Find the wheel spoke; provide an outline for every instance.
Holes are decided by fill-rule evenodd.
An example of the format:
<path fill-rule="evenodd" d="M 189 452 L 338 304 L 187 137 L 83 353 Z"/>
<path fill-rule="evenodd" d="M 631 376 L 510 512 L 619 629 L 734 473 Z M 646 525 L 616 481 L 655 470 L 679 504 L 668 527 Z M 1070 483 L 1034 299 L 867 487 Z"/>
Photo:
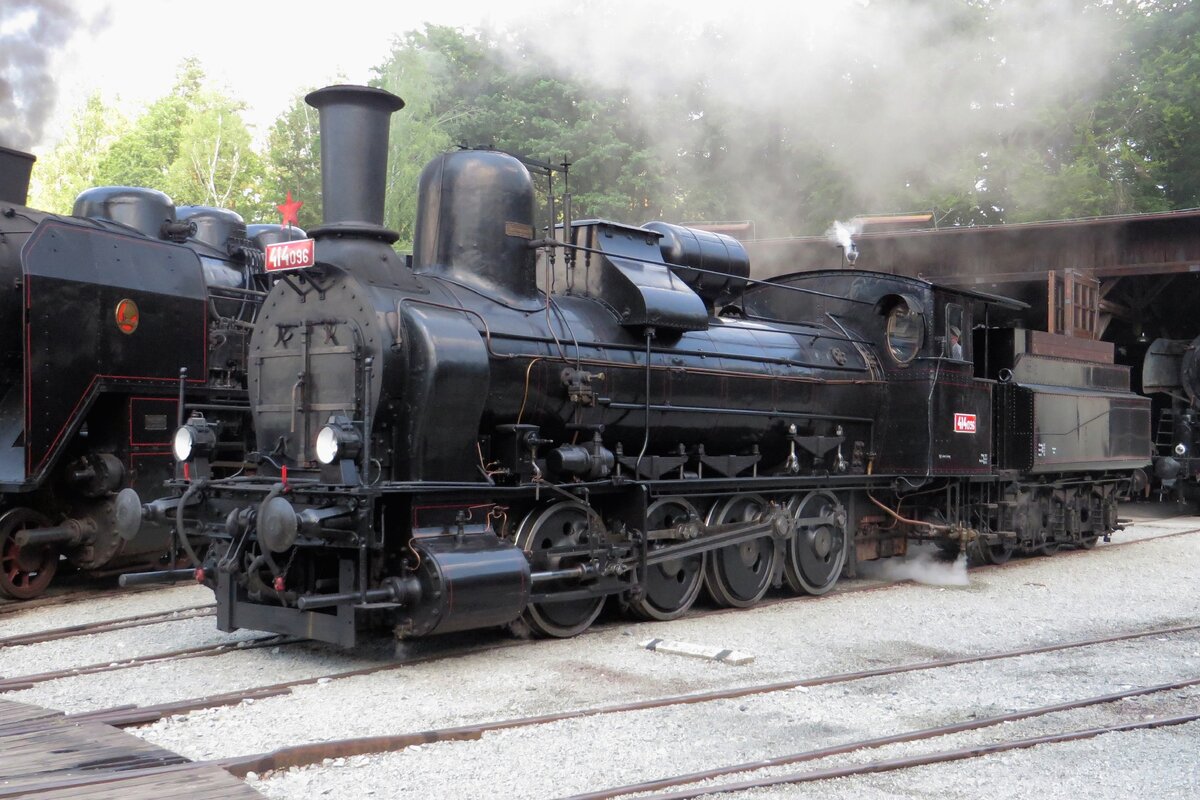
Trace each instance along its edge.
<path fill-rule="evenodd" d="M 702 553 L 649 565 L 643 580 L 642 593 L 629 600 L 629 609 L 636 615 L 646 619 L 667 620 L 679 617 L 690 608 L 698 596 L 703 582 L 705 555 Z M 656 500 L 647 510 L 647 530 L 664 530 L 699 517 L 695 509 L 686 499 L 669 497 Z M 669 545 L 673 540 L 658 539 L 649 546 L 651 551 Z"/>
<path fill-rule="evenodd" d="M 575 547 L 587 544 L 592 521 L 590 509 L 581 502 L 569 501 L 554 504 L 531 512 L 521 523 L 516 536 L 516 545 L 531 554 L 535 564 L 540 563 L 539 553 L 545 553 L 559 547 Z M 523 616 L 530 629 L 539 635 L 556 638 L 566 638 L 576 635 L 586 629 L 600 613 L 606 598 L 604 596 L 565 601 L 547 601 L 529 604 Z M 583 558 L 573 558 L 551 566 L 555 568 L 568 568 L 583 562 Z M 579 584 L 563 583 L 563 592 L 580 588 Z"/>
<path fill-rule="evenodd" d="M 49 521 L 42 514 L 27 508 L 14 508 L 0 516 L 0 594 L 19 599 L 30 599 L 42 594 L 49 585 L 57 570 L 59 555 L 57 548 L 51 545 L 19 548 L 13 537 L 22 530 L 49 526 Z"/>
<path fill-rule="evenodd" d="M 796 529 L 788 543 L 785 564 L 785 573 L 789 586 L 794 592 L 816 595 L 827 593 L 836 583 L 844 566 L 847 554 L 845 510 L 831 492 L 815 492 L 804 496 L 796 495 L 788 503 L 789 514 L 796 523 Z"/>
<path fill-rule="evenodd" d="M 775 543 L 770 534 L 746 542 L 725 546 L 709 552 L 704 572 L 704 584 L 709 594 L 717 604 L 728 607 L 748 607 L 758 602 L 765 594 L 774 576 L 777 559 Z M 707 521 L 711 525 L 755 521 L 769 506 L 764 498 L 756 495 L 739 495 L 714 506 Z"/>

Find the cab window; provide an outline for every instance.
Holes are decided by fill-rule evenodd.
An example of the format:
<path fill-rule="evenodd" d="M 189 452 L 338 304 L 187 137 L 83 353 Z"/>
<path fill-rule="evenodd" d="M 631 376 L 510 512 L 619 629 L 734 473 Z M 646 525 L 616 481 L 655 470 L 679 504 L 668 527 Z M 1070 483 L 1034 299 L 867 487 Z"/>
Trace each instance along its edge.
<path fill-rule="evenodd" d="M 887 343 L 890 354 L 899 364 L 905 364 L 911 361 L 921 349 L 924 327 L 922 314 L 911 309 L 905 302 L 900 302 L 888 312 L 886 335 Z"/>
<path fill-rule="evenodd" d="M 956 360 L 965 360 L 965 343 L 963 335 L 964 312 L 962 306 L 955 304 L 946 304 L 945 331 L 944 337 L 945 345 L 943 355 Z"/>

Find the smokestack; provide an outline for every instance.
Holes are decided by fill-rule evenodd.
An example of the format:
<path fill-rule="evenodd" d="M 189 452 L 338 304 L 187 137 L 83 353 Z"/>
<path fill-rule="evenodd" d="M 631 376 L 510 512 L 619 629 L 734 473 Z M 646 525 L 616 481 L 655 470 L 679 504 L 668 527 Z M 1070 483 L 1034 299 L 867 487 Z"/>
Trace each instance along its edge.
<path fill-rule="evenodd" d="M 306 102 L 319 111 L 320 118 L 323 224 L 311 231 L 314 236 L 359 235 L 395 242 L 399 235 L 383 227 L 390 115 L 404 106 L 404 100 L 382 89 L 350 85 L 335 85 L 316 90 L 305 97 Z"/>
<path fill-rule="evenodd" d="M 0 202 L 10 203 L 22 206 L 26 205 L 32 166 L 36 158 L 30 154 L 0 146 Z"/>

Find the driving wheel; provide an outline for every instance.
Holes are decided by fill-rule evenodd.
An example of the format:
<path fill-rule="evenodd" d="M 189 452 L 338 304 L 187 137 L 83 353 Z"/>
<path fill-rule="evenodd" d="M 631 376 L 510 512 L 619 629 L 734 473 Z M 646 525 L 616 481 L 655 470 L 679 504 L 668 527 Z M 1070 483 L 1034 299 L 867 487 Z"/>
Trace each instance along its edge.
<path fill-rule="evenodd" d="M 557 555 L 552 551 L 558 548 L 586 548 L 589 544 L 591 510 L 579 501 L 564 501 L 530 512 L 521 523 L 516 534 L 515 545 L 531 555 L 535 569 L 566 569 L 586 562 L 588 556 L 579 554 Z M 547 637 L 566 638 L 577 635 L 591 625 L 602 609 L 605 598 L 601 596 L 566 600 L 548 600 L 528 605 L 522 617 L 533 632 Z M 557 580 L 538 586 L 541 592 L 572 592 L 582 588 L 579 583 L 566 580 Z"/>
<path fill-rule="evenodd" d="M 788 541 L 785 557 L 785 574 L 789 587 L 796 593 L 820 595 L 829 591 L 839 578 L 847 556 L 847 542 L 845 526 L 845 511 L 831 492 L 814 492 L 804 496 L 794 495 L 786 506 L 796 530 Z"/>
<path fill-rule="evenodd" d="M 629 607 L 633 613 L 645 619 L 668 620 L 679 617 L 690 608 L 698 596 L 704 579 L 705 553 L 699 553 L 694 555 L 671 559 L 648 565 L 644 577 L 641 596 L 630 600 Z M 647 531 L 665 530 L 700 517 L 695 508 L 682 497 L 667 497 L 654 501 L 647 510 Z M 670 539 L 657 539 L 649 544 L 649 553 L 679 541 Z"/>
<path fill-rule="evenodd" d="M 29 545 L 20 548 L 13 538 L 21 530 L 48 527 L 51 523 L 45 516 L 31 509 L 21 507 L 11 509 L 0 516 L 0 593 L 19 599 L 30 599 L 38 596 L 45 591 L 57 571 L 59 559 L 59 549 L 54 545 Z"/>
<path fill-rule="evenodd" d="M 709 594 L 718 605 L 729 607 L 747 607 L 753 605 L 764 596 L 770 585 L 777 562 L 774 538 L 768 534 L 744 542 L 725 546 L 710 552 L 704 571 L 704 584 Z M 756 521 L 769 508 L 766 500 L 757 495 L 739 495 L 715 505 L 709 513 L 708 525 Z"/>

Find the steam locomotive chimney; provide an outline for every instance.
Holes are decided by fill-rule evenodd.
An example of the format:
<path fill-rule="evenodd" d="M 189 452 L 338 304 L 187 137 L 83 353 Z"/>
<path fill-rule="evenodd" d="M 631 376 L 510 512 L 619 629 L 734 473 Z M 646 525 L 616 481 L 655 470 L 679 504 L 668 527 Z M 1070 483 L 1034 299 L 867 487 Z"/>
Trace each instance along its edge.
<path fill-rule="evenodd" d="M 0 146 L 0 202 L 10 203 L 23 206 L 27 203 L 27 196 L 32 166 L 36 158 L 30 154 Z"/>
<path fill-rule="evenodd" d="M 404 100 L 382 89 L 350 85 L 335 85 L 316 90 L 305 97 L 306 102 L 318 110 L 320 117 L 323 225 L 311 230 L 312 236 L 367 236 L 393 243 L 399 235 L 383 226 L 390 115 L 404 106 Z"/>

